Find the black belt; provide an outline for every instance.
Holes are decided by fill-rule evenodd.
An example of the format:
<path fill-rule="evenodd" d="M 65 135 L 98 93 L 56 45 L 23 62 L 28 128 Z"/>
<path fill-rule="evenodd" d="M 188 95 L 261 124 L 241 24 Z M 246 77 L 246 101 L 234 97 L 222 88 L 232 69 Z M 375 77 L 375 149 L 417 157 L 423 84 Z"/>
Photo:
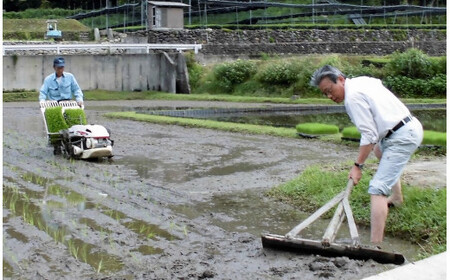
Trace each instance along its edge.
<path fill-rule="evenodd" d="M 391 129 L 388 132 L 385 137 L 386 138 L 387 138 L 391 135 L 396 131 L 402 127 L 407 123 L 412 120 L 412 116 L 411 115 L 406 117 L 402 120 L 396 125 Z"/>

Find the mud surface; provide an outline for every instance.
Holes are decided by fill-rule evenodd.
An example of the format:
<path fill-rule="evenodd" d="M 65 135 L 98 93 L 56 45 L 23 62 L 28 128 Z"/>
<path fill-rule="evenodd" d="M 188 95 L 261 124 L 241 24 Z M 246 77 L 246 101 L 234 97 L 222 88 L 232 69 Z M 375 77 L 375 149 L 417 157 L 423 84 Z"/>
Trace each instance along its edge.
<path fill-rule="evenodd" d="M 296 176 L 310 164 L 336 162 L 356 156 L 356 149 L 313 141 L 250 135 L 110 119 L 101 116 L 106 111 L 128 110 L 136 106 L 237 106 L 225 103 L 153 102 L 120 101 L 116 102 L 88 102 L 86 110 L 88 121 L 111 129 L 114 142 L 114 159 L 95 162 L 68 160 L 60 156 L 53 156 L 52 148 L 47 146 L 43 123 L 37 103 L 5 103 L 3 109 L 3 178 L 4 182 L 3 233 L 4 278 L 23 279 L 300 279 L 360 279 L 394 267 L 370 261 L 350 260 L 346 257 L 328 258 L 263 249 L 260 240 L 260 232 L 284 234 L 306 217 L 305 214 L 264 196 L 265 191 Z M 414 249 L 398 240 L 387 240 L 406 251 Z M 310 238 L 319 239 L 321 234 L 313 228 Z M 367 233 L 366 229 L 360 229 L 364 240 Z"/>

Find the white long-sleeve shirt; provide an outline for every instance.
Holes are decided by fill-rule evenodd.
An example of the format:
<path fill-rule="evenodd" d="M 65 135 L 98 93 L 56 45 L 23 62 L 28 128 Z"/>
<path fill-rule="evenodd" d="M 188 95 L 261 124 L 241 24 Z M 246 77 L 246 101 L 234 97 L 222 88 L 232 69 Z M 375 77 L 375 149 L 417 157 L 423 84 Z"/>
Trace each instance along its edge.
<path fill-rule="evenodd" d="M 411 114 L 406 106 L 391 92 L 383 86 L 382 82 L 378 79 L 363 76 L 345 80 L 345 95 L 344 102 L 347 113 L 361 134 L 360 145 L 375 144 L 385 136 L 390 128 L 391 129 L 403 119 Z"/>

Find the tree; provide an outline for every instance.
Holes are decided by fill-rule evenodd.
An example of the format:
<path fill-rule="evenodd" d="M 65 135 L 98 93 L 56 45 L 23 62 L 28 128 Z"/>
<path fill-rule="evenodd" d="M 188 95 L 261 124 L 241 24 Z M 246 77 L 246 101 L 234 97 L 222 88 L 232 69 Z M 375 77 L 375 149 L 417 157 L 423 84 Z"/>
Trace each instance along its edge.
<path fill-rule="evenodd" d="M 31 8 L 39 8 L 41 5 L 41 0 L 3 0 L 3 9 L 8 12 L 9 11 L 22 11 Z"/>

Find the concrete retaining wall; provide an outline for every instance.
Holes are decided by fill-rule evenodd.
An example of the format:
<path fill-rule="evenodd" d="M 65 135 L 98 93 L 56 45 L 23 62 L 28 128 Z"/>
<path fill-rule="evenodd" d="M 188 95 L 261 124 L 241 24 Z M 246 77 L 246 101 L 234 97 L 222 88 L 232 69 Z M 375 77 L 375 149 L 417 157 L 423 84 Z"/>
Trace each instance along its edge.
<path fill-rule="evenodd" d="M 175 93 L 179 88 L 181 93 L 189 93 L 187 72 L 178 69 L 184 69 L 185 65 L 177 66 L 178 63 L 185 63 L 183 54 L 179 53 L 168 54 L 164 53 L 154 53 L 152 54 L 132 54 L 110 55 L 65 55 L 66 64 L 65 71 L 74 74 L 82 90 L 102 89 L 116 91 L 140 91 L 151 90 Z M 53 60 L 57 55 L 42 55 L 38 56 L 3 56 L 3 90 L 21 89 L 30 90 L 39 90 L 45 77 L 53 72 Z"/>

